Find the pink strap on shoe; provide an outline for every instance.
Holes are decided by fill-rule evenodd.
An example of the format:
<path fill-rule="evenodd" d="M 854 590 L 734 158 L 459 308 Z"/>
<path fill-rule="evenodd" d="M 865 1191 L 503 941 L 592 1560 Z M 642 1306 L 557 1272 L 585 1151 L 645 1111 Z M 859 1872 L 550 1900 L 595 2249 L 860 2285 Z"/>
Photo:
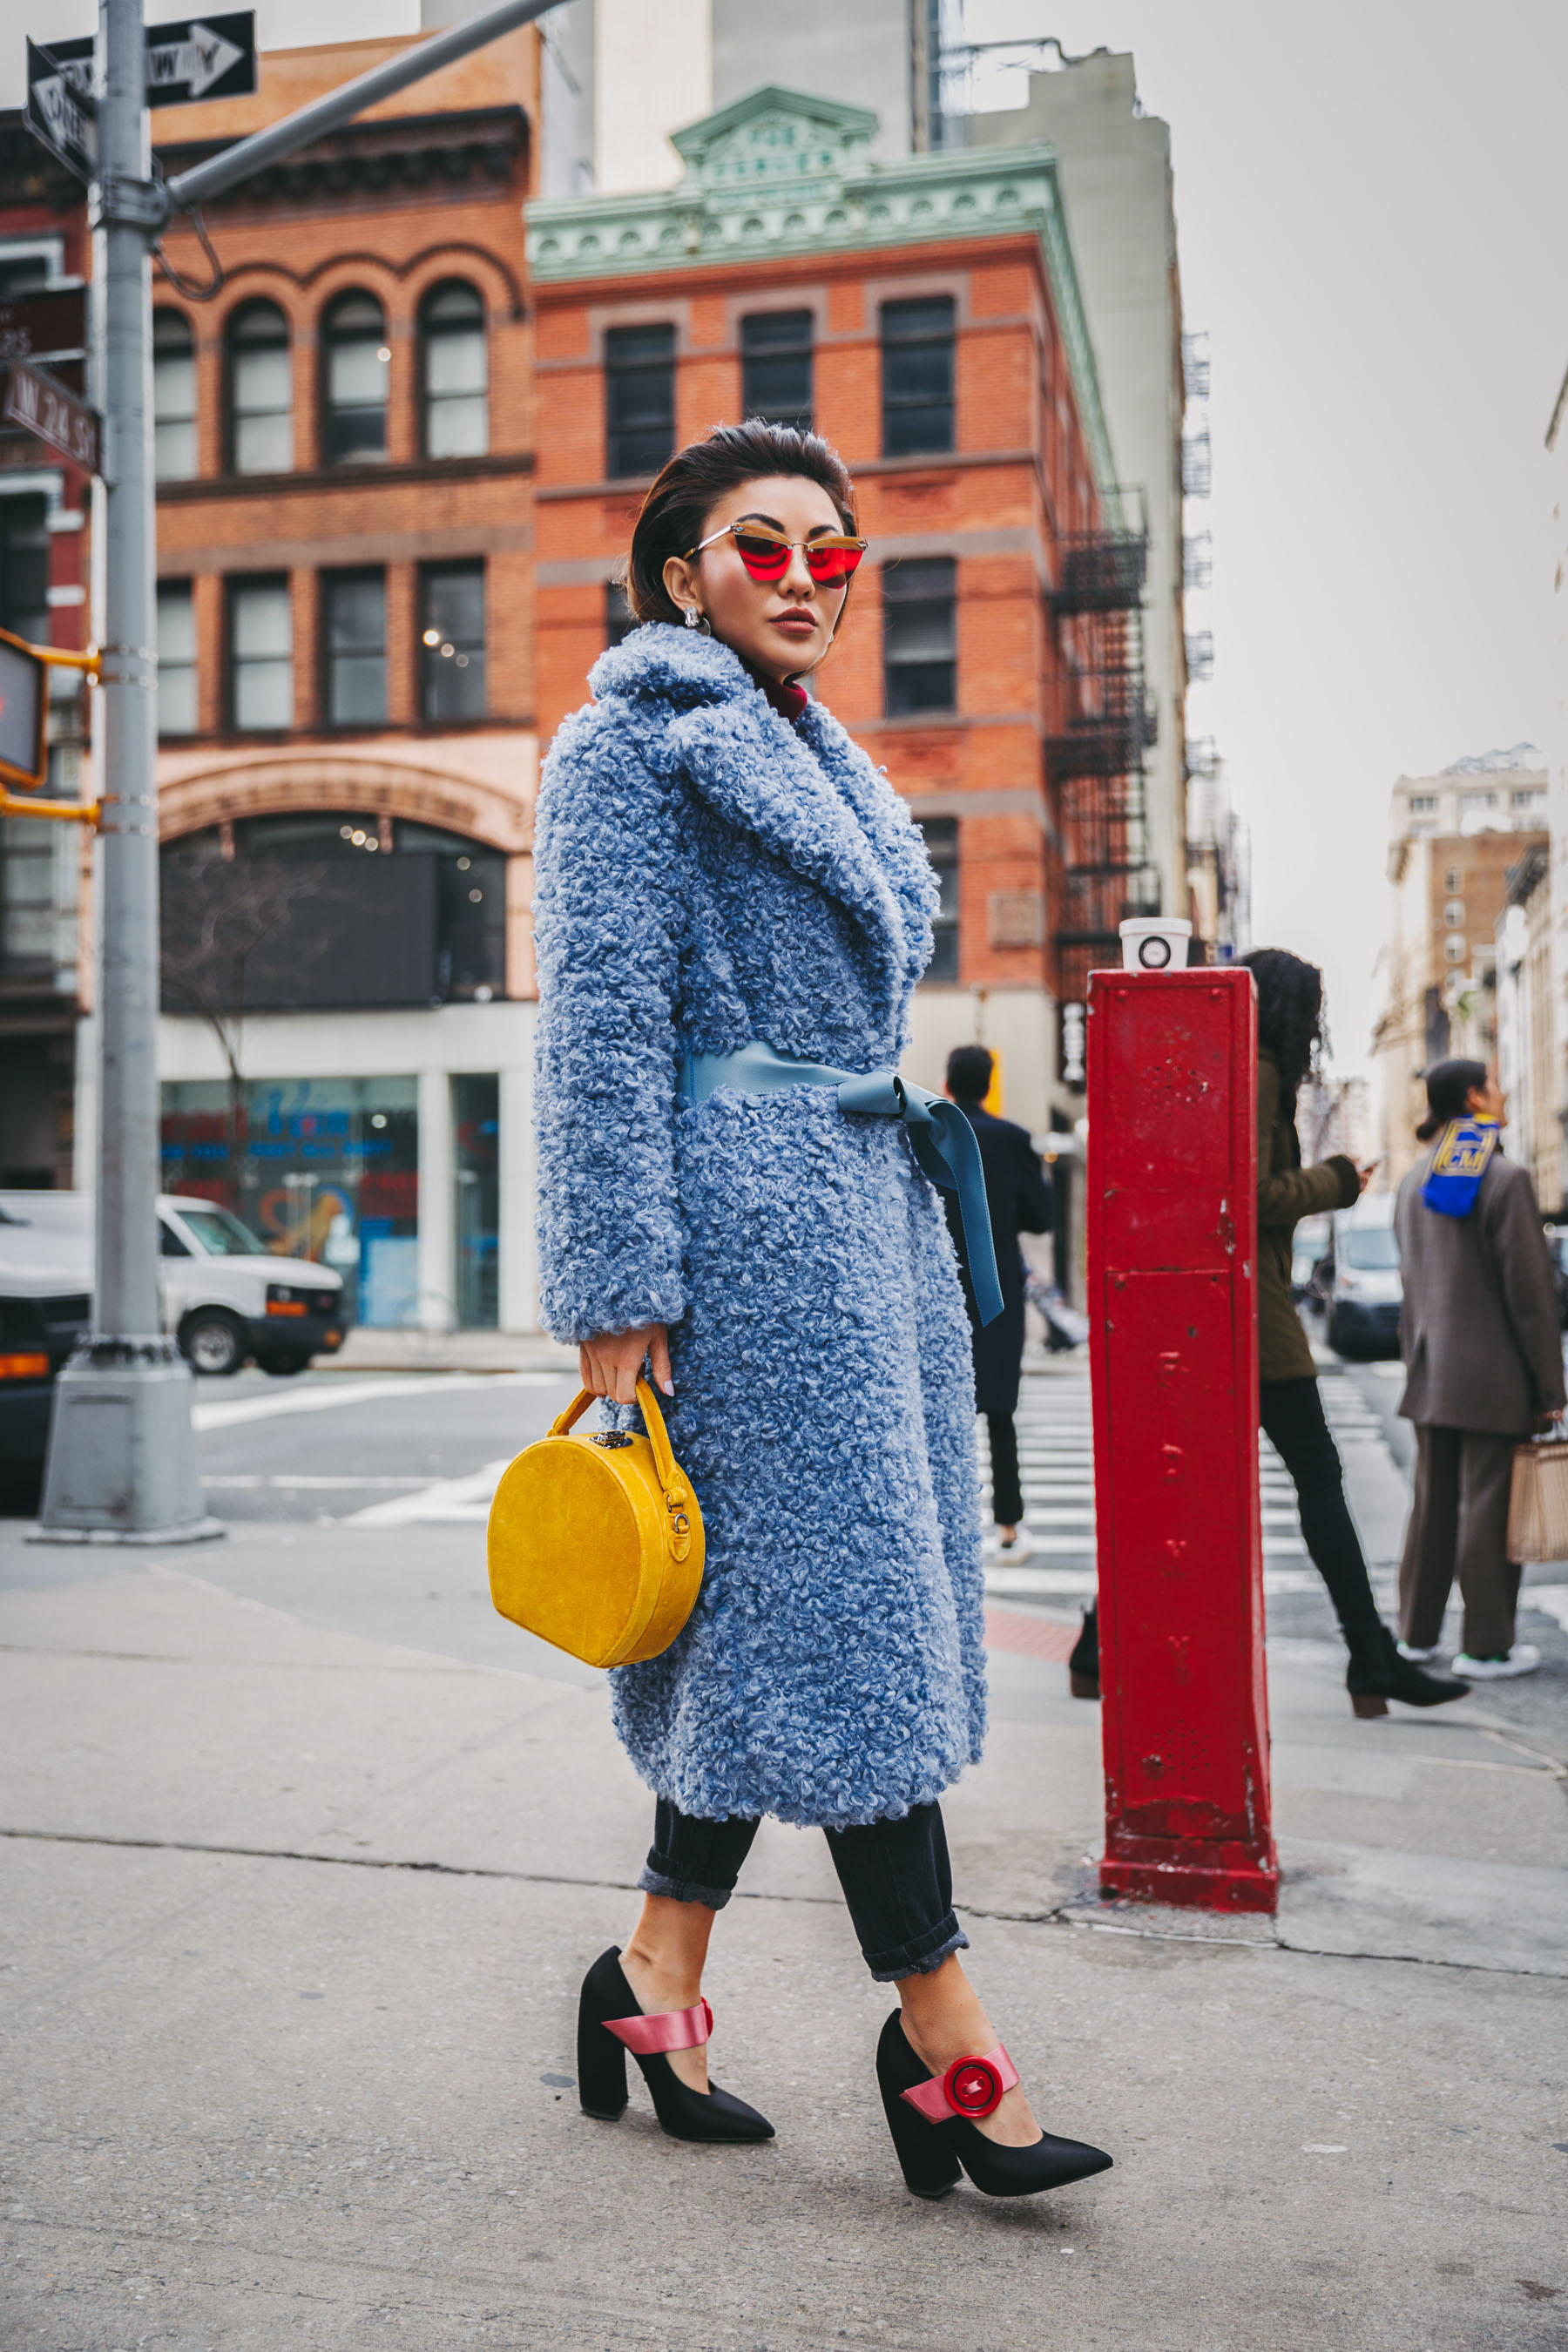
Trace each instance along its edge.
<path fill-rule="evenodd" d="M 606 2029 L 636 2054 L 648 2055 L 700 2046 L 710 2042 L 712 2029 L 712 2011 L 705 1998 L 696 2006 L 679 2012 L 663 2012 L 604 2021 Z"/>
<path fill-rule="evenodd" d="M 1002 2044 L 985 2055 L 963 2057 L 953 2062 L 942 2077 L 933 2077 L 900 2095 L 930 2122 L 938 2124 L 957 2116 L 974 2122 L 992 2114 L 1006 2092 L 1019 2084 L 1020 2077 Z"/>

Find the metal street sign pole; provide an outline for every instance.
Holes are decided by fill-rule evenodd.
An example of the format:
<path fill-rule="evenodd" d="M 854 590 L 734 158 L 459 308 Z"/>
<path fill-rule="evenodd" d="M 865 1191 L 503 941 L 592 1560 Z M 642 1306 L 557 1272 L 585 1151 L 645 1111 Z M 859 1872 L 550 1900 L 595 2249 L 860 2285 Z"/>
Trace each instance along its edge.
<path fill-rule="evenodd" d="M 156 782 L 155 528 L 151 370 L 151 253 L 173 210 L 229 187 L 386 97 L 544 12 L 553 0 L 509 0 L 439 34 L 163 186 L 153 181 L 147 116 L 145 36 L 141 0 L 100 0 L 104 85 L 97 110 L 99 182 L 94 189 L 96 373 L 90 394 L 104 415 L 108 449 L 101 502 L 104 600 L 101 654 L 103 702 L 99 1013 L 100 1081 L 96 1200 L 97 1273 L 93 1330 L 58 1380 L 39 1538 L 47 1541 L 169 1542 L 223 1532 L 203 1511 L 190 1415 L 191 1372 L 161 1327 L 156 1203 L 160 1161 L 156 1051 L 159 949 Z"/>

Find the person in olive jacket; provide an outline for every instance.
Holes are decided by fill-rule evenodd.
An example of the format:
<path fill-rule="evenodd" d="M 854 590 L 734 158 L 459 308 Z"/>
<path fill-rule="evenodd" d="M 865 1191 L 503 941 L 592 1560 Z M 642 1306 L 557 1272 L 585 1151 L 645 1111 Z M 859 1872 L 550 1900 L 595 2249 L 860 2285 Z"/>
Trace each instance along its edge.
<path fill-rule="evenodd" d="M 1468 1679 L 1497 1679 L 1534 1671 L 1541 1653 L 1513 1637 L 1521 1568 L 1507 1559 L 1507 1528 L 1515 1444 L 1562 1419 L 1566 1397 L 1553 1272 L 1531 1175 L 1500 1149 L 1508 1106 L 1495 1070 L 1474 1059 L 1448 1059 L 1426 1072 L 1429 1114 L 1415 1132 L 1432 1147 L 1401 1184 L 1395 1218 L 1403 1276 L 1402 1349 L 1408 1380 L 1397 1412 L 1415 1424 L 1417 1444 L 1414 1500 L 1399 1577 L 1405 1654 L 1425 1660 L 1436 1654 L 1451 1586 L 1457 1572 L 1464 1604 L 1462 1644 L 1454 1670 Z"/>
<path fill-rule="evenodd" d="M 1358 1536 L 1344 1496 L 1341 1461 L 1323 1412 L 1311 1349 L 1290 1295 L 1293 1228 L 1305 1215 L 1349 1208 L 1356 1202 L 1370 1173 L 1342 1154 L 1304 1167 L 1294 1119 L 1298 1090 L 1325 1045 L 1321 971 L 1284 950 L 1265 949 L 1244 957 L 1257 985 L 1258 1020 L 1258 1139 L 1259 1421 L 1296 1486 L 1303 1540 L 1326 1585 L 1349 1650 L 1347 1686 L 1357 1715 L 1384 1715 L 1388 1698 L 1428 1706 L 1465 1695 L 1467 1684 L 1430 1673 L 1403 1655 L 1378 1613 Z"/>

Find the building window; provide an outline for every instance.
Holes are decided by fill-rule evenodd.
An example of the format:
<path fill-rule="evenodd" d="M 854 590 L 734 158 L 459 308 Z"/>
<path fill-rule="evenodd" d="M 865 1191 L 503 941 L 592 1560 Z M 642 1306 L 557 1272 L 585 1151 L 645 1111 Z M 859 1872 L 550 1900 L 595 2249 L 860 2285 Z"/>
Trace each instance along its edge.
<path fill-rule="evenodd" d="M 1452 928 L 1462 926 L 1465 920 L 1465 908 L 1462 901 L 1453 899 L 1444 908 L 1444 922 L 1446 927 Z"/>
<path fill-rule="evenodd" d="M 383 571 L 328 572 L 323 580 L 323 626 L 325 655 L 325 704 L 327 722 L 333 726 L 383 724 L 387 718 L 387 683 L 385 648 L 385 582 Z"/>
<path fill-rule="evenodd" d="M 956 702 L 956 639 L 955 563 L 950 557 L 889 564 L 882 568 L 883 645 L 886 713 L 890 716 L 953 709 Z"/>
<path fill-rule="evenodd" d="M 49 635 L 47 596 L 49 561 L 47 500 L 42 495 L 0 496 L 0 627 L 31 643 L 47 645 Z"/>
<path fill-rule="evenodd" d="M 1437 805 L 1436 795 L 1429 793 L 1417 793 L 1410 795 L 1409 807 L 1413 813 L 1427 813 L 1434 812 Z"/>
<path fill-rule="evenodd" d="M 1445 944 L 1446 960 L 1453 965 L 1464 961 L 1467 950 L 1467 941 L 1462 938 L 1449 938 Z"/>
<path fill-rule="evenodd" d="M 1445 889 L 1450 892 L 1457 891 L 1462 887 L 1462 877 L 1459 869 L 1449 869 L 1445 876 Z"/>
<path fill-rule="evenodd" d="M 489 451 L 488 344 L 483 304 L 475 288 L 456 280 L 438 287 L 426 297 L 419 313 L 422 359 L 425 456 L 435 458 L 483 455 Z"/>
<path fill-rule="evenodd" d="M 288 326 L 280 309 L 268 301 L 257 301 L 244 305 L 230 320 L 227 331 L 230 415 L 230 461 L 233 472 L 243 474 L 287 473 L 293 466 L 292 385 Z"/>
<path fill-rule="evenodd" d="M 1546 793 L 1539 788 L 1513 790 L 1510 799 L 1514 809 L 1529 809 L 1542 806 L 1546 799 Z"/>
<path fill-rule="evenodd" d="M 618 646 L 632 630 L 638 625 L 631 612 L 623 583 L 611 580 L 605 586 L 604 623 L 606 651 Z"/>
<path fill-rule="evenodd" d="M 947 452 L 954 447 L 954 303 L 950 296 L 886 303 L 881 310 L 882 450 L 884 457 Z"/>
<path fill-rule="evenodd" d="M 322 453 L 326 464 L 384 461 L 387 453 L 386 421 L 391 353 L 382 308 L 373 296 L 357 290 L 339 297 L 327 312 L 324 331 Z"/>
<path fill-rule="evenodd" d="M 929 983 L 956 982 L 959 975 L 959 853 L 956 820 L 929 820 L 921 827 L 927 852 L 941 891 L 940 904 L 933 919 L 933 950 L 923 979 Z"/>
<path fill-rule="evenodd" d="M 231 723 L 238 730 L 274 730 L 290 727 L 293 718 L 292 620 L 289 582 L 286 576 L 230 582 L 228 594 L 229 644 L 229 695 Z"/>
<path fill-rule="evenodd" d="M 671 324 L 608 329 L 605 335 L 606 474 L 610 479 L 656 473 L 673 453 L 675 437 L 675 330 Z"/>
<path fill-rule="evenodd" d="M 1464 792 L 1460 796 L 1461 811 L 1482 811 L 1496 808 L 1498 794 L 1492 791 Z"/>
<path fill-rule="evenodd" d="M 484 566 L 481 561 L 428 565 L 421 570 L 421 714 L 426 722 L 474 719 L 486 715 L 486 629 Z"/>
<path fill-rule="evenodd" d="M 188 581 L 159 581 L 157 587 L 157 726 L 160 738 L 192 735 L 197 730 L 198 717 L 195 631 L 192 583 Z"/>
<path fill-rule="evenodd" d="M 197 473 L 196 384 L 194 341 L 190 325 L 180 313 L 164 310 L 154 313 L 153 334 L 155 477 L 158 480 L 191 479 Z"/>
<path fill-rule="evenodd" d="M 741 320 L 743 415 L 810 431 L 813 418 L 813 313 L 808 310 L 748 315 Z"/>

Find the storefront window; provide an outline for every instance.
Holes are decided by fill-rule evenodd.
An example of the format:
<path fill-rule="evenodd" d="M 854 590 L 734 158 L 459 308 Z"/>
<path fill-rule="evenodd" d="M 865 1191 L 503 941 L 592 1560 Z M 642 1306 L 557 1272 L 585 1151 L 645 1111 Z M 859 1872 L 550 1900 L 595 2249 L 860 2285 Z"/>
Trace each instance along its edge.
<path fill-rule="evenodd" d="M 499 1078 L 493 1075 L 459 1075 L 452 1079 L 455 1198 L 453 1225 L 456 1253 L 456 1303 L 458 1324 L 464 1328 L 495 1328 L 499 1321 L 498 1255 L 499 1200 Z"/>
<path fill-rule="evenodd" d="M 310 1259 L 343 1276 L 347 1319 L 380 1328 L 411 1327 L 417 1320 L 417 1087 L 412 1077 L 252 1081 L 235 1089 L 221 1082 L 172 1082 L 163 1088 L 163 1189 L 211 1200 L 233 1211 L 279 1256 Z"/>

